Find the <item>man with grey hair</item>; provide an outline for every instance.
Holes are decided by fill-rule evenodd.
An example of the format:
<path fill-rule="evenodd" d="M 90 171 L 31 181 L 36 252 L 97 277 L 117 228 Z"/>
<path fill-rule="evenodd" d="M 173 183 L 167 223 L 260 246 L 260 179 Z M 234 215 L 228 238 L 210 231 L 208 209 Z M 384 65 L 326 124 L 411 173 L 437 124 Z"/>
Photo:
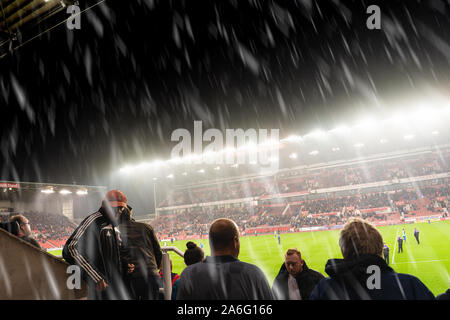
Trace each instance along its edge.
<path fill-rule="evenodd" d="M 238 260 L 240 249 L 239 233 L 238 228 L 235 222 L 231 220 L 222 218 L 214 221 L 211 225 L 209 233 L 209 239 L 211 250 L 211 256 L 209 256 L 202 262 L 188 266 L 181 274 L 178 289 L 177 300 L 272 300 L 273 296 L 267 280 L 261 269 L 254 265 L 247 263 Z"/>
<path fill-rule="evenodd" d="M 325 271 L 330 277 L 320 281 L 311 294 L 311 300 L 433 300 L 434 296 L 426 286 L 417 278 L 411 275 L 397 273 L 390 267 L 386 263 L 382 257 L 383 245 L 383 240 L 381 235 L 374 225 L 359 218 L 351 218 L 340 232 L 339 244 L 344 259 L 331 259 L 326 262 Z"/>

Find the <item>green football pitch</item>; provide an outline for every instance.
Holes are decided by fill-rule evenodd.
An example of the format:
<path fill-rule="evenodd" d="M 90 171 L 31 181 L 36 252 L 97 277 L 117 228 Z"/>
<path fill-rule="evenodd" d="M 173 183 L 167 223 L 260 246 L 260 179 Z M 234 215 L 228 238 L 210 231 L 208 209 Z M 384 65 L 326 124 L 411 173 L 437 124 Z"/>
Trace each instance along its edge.
<path fill-rule="evenodd" d="M 396 272 L 412 274 L 420 279 L 435 295 L 445 292 L 450 286 L 450 221 L 438 221 L 440 222 L 423 223 L 378 227 L 385 241 L 390 249 L 390 265 Z M 281 234 L 281 244 L 279 245 L 277 240 L 273 234 L 269 235 L 247 236 L 241 237 L 241 247 L 239 259 L 256 265 L 263 269 L 271 286 L 284 260 L 284 252 L 289 248 L 295 247 L 302 252 L 302 256 L 310 268 L 320 272 L 327 277 L 324 268 L 327 260 L 331 258 L 343 258 L 338 245 L 339 230 Z M 173 263 L 173 271 L 180 274 L 185 267 L 183 259 L 173 252 L 169 252 Z M 398 253 L 396 241 L 397 236 L 401 234 L 404 227 L 408 239 L 403 245 L 403 253 Z M 211 255 L 207 238 L 203 239 L 191 240 L 199 245 L 203 243 L 205 255 Z M 186 241 L 176 241 L 172 244 L 166 241 L 166 246 L 175 246 L 184 252 L 186 248 Z M 415 240 L 413 233 L 415 226 L 420 232 L 420 246 Z M 62 251 L 52 251 L 56 255 L 60 255 Z M 165 245 L 161 241 L 161 246 Z"/>
<path fill-rule="evenodd" d="M 386 243 L 390 249 L 390 265 L 396 272 L 412 274 L 420 279 L 435 295 L 445 292 L 450 286 L 450 221 L 438 221 L 438 222 L 410 224 L 378 227 Z M 241 246 L 239 259 L 256 265 L 262 269 L 271 286 L 283 262 L 285 251 L 289 248 L 295 247 L 302 252 L 302 257 L 309 267 L 327 276 L 324 270 L 327 260 L 331 258 L 342 258 L 338 242 L 340 230 L 281 234 L 281 244 L 279 245 L 277 240 L 273 234 L 269 235 L 247 236 L 241 237 Z M 172 251 L 170 255 L 173 262 L 173 272 L 181 273 L 185 266 L 183 259 Z M 407 237 L 407 241 L 403 243 L 403 253 L 397 253 L 396 237 L 401 234 L 404 227 Z M 207 239 L 194 240 L 199 245 L 203 243 L 205 255 L 211 255 Z M 186 248 L 186 241 L 176 241 L 172 244 L 184 252 Z M 413 235 L 414 226 L 420 231 L 420 246 L 416 241 Z M 167 241 L 168 246 L 173 245 Z"/>

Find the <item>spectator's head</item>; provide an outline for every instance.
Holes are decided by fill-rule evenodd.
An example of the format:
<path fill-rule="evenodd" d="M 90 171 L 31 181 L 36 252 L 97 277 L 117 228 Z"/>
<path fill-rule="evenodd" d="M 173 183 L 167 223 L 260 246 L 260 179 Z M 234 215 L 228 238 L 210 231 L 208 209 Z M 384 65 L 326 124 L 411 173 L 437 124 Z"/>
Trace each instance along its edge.
<path fill-rule="evenodd" d="M 212 256 L 230 255 L 238 259 L 240 248 L 239 233 L 238 228 L 235 222 L 229 219 L 221 218 L 216 220 L 211 224 L 209 232 L 209 239 L 211 250 Z"/>
<path fill-rule="evenodd" d="M 117 221 L 123 213 L 128 213 L 130 216 L 130 211 L 127 205 L 127 198 L 125 194 L 119 190 L 111 190 L 106 193 L 104 200 L 102 201 L 102 205 L 111 221 Z"/>
<path fill-rule="evenodd" d="M 351 218 L 344 226 L 340 233 L 339 243 L 343 257 L 346 259 L 363 254 L 370 254 L 382 256 L 383 244 L 382 236 L 375 226 L 370 223 L 359 218 Z"/>
<path fill-rule="evenodd" d="M 299 251 L 295 248 L 290 248 L 292 249 L 288 249 L 285 255 L 285 265 L 287 270 L 289 274 L 295 277 L 296 276 L 303 271 L 303 267 L 304 261 L 301 256 L 301 252 Z"/>
<path fill-rule="evenodd" d="M 30 224 L 28 219 L 22 215 L 19 214 L 19 215 L 12 216 L 10 219 L 11 222 L 17 222 L 19 225 L 18 237 L 26 236 L 30 236 L 32 234 Z"/>
<path fill-rule="evenodd" d="M 199 247 L 193 242 L 189 241 L 186 245 L 187 249 L 184 254 L 184 259 L 185 263 L 187 266 L 203 261 L 204 257 L 204 253 L 202 249 Z"/>

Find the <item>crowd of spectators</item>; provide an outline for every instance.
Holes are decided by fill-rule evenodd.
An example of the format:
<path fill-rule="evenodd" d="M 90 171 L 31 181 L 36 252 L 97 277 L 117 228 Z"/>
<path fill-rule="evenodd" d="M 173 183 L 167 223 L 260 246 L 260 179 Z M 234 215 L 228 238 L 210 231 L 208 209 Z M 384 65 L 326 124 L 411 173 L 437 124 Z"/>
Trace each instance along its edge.
<path fill-rule="evenodd" d="M 438 211 L 445 206 L 446 201 L 442 201 L 443 196 L 446 200 L 450 193 L 450 183 L 446 178 L 436 185 L 432 180 L 416 185 L 417 191 L 413 185 L 394 191 L 386 191 L 381 188 L 379 192 L 361 193 L 357 190 L 348 192 L 346 196 L 338 196 L 332 193 L 324 193 L 322 197 L 315 199 L 309 199 L 298 201 L 286 208 L 287 203 L 272 204 L 268 201 L 257 206 L 249 206 L 226 208 L 218 206 L 212 207 L 200 207 L 168 212 L 165 216 L 161 216 L 152 223 L 158 233 L 167 237 L 174 237 L 206 234 L 207 227 L 211 222 L 220 217 L 229 217 L 235 221 L 242 230 L 255 227 L 288 225 L 293 228 L 320 226 L 329 226 L 342 224 L 352 217 L 359 217 L 372 221 L 387 221 L 393 214 L 403 217 L 408 214 L 412 214 L 419 209 L 416 200 L 423 199 L 432 207 L 432 211 Z M 366 209 L 382 208 L 377 212 L 365 210 Z"/>
<path fill-rule="evenodd" d="M 274 195 L 278 194 L 313 190 L 383 181 L 395 181 L 399 179 L 449 172 L 450 153 L 440 154 L 432 153 L 410 159 L 391 159 L 355 165 L 320 169 L 308 172 L 304 170 L 293 170 L 281 173 L 271 177 L 240 182 L 224 183 L 208 187 L 177 190 L 172 191 L 163 202 L 159 204 L 159 207 L 173 206 L 186 204 L 201 203 L 240 198 L 259 197 L 265 195 Z"/>

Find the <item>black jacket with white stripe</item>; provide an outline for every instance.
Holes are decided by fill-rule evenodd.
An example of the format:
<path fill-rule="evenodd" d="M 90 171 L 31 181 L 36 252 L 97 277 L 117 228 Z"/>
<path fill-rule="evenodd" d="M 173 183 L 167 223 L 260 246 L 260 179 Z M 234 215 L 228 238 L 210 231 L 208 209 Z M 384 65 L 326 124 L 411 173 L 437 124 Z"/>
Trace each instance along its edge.
<path fill-rule="evenodd" d="M 115 224 L 108 216 L 104 208 L 100 208 L 98 211 L 86 217 L 76 229 L 67 241 L 63 249 L 63 258 L 70 264 L 80 266 L 83 272 L 83 276 L 88 283 L 90 291 L 90 298 L 99 299 L 126 299 L 126 291 L 123 286 L 120 253 L 120 246 L 121 242 L 119 229 Z M 96 283 L 100 282 L 102 279 L 108 284 L 108 288 L 102 293 L 96 296 L 91 295 Z"/>

